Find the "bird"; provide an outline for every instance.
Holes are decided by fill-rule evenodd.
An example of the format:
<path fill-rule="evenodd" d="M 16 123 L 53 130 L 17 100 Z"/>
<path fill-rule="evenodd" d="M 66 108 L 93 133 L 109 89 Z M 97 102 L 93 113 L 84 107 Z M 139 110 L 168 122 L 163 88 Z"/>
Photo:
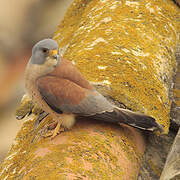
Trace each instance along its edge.
<path fill-rule="evenodd" d="M 117 107 L 117 106 L 109 102 L 102 94 L 98 92 L 95 88 L 70 61 L 60 56 L 59 51 L 59 47 L 56 41 L 52 39 L 43 39 L 34 45 L 32 49 L 32 55 L 26 67 L 25 74 L 25 88 L 28 95 L 36 105 L 50 115 L 57 124 L 52 134 L 53 139 L 59 132 L 61 128 L 71 129 L 74 124 L 77 117 L 89 117 L 92 119 L 104 121 L 121 125 L 122 123 L 144 130 L 152 131 L 159 130 L 160 132 L 164 131 L 162 125 L 157 122 L 153 117 L 138 112 L 134 112 L 130 110 Z"/>

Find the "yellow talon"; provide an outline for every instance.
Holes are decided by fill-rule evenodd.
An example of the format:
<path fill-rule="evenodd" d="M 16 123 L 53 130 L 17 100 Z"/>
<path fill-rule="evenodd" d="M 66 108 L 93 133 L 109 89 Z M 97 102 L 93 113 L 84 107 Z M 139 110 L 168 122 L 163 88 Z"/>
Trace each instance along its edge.
<path fill-rule="evenodd" d="M 52 135 L 51 138 L 52 139 L 58 135 L 60 129 L 61 123 L 60 125 L 59 121 L 55 129 L 54 130 Z"/>
<path fill-rule="evenodd" d="M 51 137 L 51 139 L 55 138 L 59 133 L 64 131 L 66 130 L 62 127 L 61 126 L 61 122 L 58 122 L 55 128 L 56 129 L 50 130 L 47 132 L 46 133 L 44 136 L 45 137 Z"/>

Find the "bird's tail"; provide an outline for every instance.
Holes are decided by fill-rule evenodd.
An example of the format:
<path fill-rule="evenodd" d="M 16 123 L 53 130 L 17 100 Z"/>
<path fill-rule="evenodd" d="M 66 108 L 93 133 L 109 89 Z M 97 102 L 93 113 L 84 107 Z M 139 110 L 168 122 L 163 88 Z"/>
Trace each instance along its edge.
<path fill-rule="evenodd" d="M 134 112 L 129 110 L 116 107 L 115 107 L 113 111 L 111 112 L 107 112 L 107 111 L 100 114 L 95 114 L 93 118 L 101 120 L 108 122 L 119 124 L 123 123 L 129 125 L 143 130 L 154 131 L 158 130 L 162 133 L 164 130 L 163 131 L 163 126 L 158 123 L 153 117 L 140 113 Z"/>

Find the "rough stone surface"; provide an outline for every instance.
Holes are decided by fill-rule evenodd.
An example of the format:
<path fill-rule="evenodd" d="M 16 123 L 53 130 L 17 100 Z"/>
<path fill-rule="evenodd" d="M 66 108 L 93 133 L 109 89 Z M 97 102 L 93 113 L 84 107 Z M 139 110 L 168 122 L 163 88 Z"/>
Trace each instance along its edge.
<path fill-rule="evenodd" d="M 103 91 L 113 100 L 133 110 L 143 112 L 156 118 L 157 121 L 163 125 L 165 133 L 168 133 L 170 121 L 170 111 L 172 100 L 172 78 L 176 70 L 175 50 L 178 42 L 179 24 L 179 10 L 172 0 L 142 0 L 138 1 L 118 0 L 75 0 L 67 12 L 64 19 L 55 34 L 54 39 L 57 40 L 64 53 L 64 57 L 72 61 L 80 70 L 86 78 L 95 84 L 104 87 Z M 29 121 L 26 122 L 17 136 L 16 140 L 1 168 L 1 172 L 0 176 L 4 179 L 18 178 L 33 179 L 39 175 L 40 179 L 49 178 L 57 178 L 58 174 L 62 178 L 81 178 L 85 177 L 98 179 L 104 177 L 109 177 L 124 179 L 136 179 L 139 166 L 141 162 L 142 151 L 137 148 L 144 146 L 141 135 L 136 131 L 132 135 L 127 128 L 112 126 L 108 126 L 102 123 L 95 122 L 90 131 L 85 129 L 85 122 L 80 126 L 77 124 L 73 130 L 60 135 L 57 140 L 50 142 L 40 136 L 43 134 L 40 127 L 34 135 L 33 126 L 34 118 L 31 116 Z M 148 135 L 147 140 L 147 153 L 149 150 L 149 155 L 145 154 L 145 161 L 149 165 L 140 174 L 145 173 L 145 171 L 150 170 L 150 172 L 146 179 L 152 179 L 160 176 L 162 167 L 165 160 L 168 148 L 173 140 L 174 134 L 170 134 L 170 136 L 158 137 L 154 135 Z M 127 162 L 125 169 L 122 163 Z M 92 175 L 92 169 L 96 171 Z M 120 154 L 122 149 L 124 153 Z M 91 128 L 90 124 L 87 128 Z"/>
<path fill-rule="evenodd" d="M 174 82 L 173 95 L 173 101 L 171 111 L 171 120 L 177 124 L 179 127 L 180 125 L 180 46 L 178 46 L 176 50 L 176 54 L 177 66 L 177 70 L 176 74 L 174 78 Z"/>
<path fill-rule="evenodd" d="M 164 126 L 165 133 L 168 132 L 170 122 L 169 117 L 171 105 L 170 92 L 173 76 L 176 68 L 175 53 L 176 46 L 178 39 L 178 30 L 179 24 L 178 20 L 179 10 L 173 1 L 169 0 L 150 0 L 131 1 L 125 0 L 121 1 L 117 0 L 92 0 L 75 0 L 70 8 L 55 34 L 54 39 L 57 40 L 61 48 L 66 47 L 64 57 L 72 61 L 86 77 L 90 81 L 107 87 L 107 93 L 114 99 L 120 102 L 129 108 L 135 111 L 139 111 L 152 116 L 160 123 Z"/>
<path fill-rule="evenodd" d="M 176 4 L 180 7 L 180 0 L 174 0 Z"/>
<path fill-rule="evenodd" d="M 35 132 L 33 128 L 35 116 L 31 115 L 26 121 L 17 136 L 14 143 L 11 148 L 9 153 L 2 165 L 0 167 L 0 179 L 24 179 L 28 180 L 35 179 L 69 179 L 73 178 L 78 179 L 84 179 L 82 178 L 91 179 L 127 179 L 132 180 L 136 179 L 145 145 L 141 134 L 132 128 L 121 127 L 93 121 L 81 120 L 69 131 L 62 133 L 52 140 L 48 138 L 42 138 L 45 133 L 46 126 L 51 123 L 51 118 L 47 118 Z"/>
<path fill-rule="evenodd" d="M 162 174 L 160 180 L 166 180 L 175 179 L 179 177 L 180 177 L 180 128 L 179 130 L 174 141 L 170 151 L 167 158 Z"/>
<path fill-rule="evenodd" d="M 166 159 L 167 156 L 172 144 L 175 137 L 175 133 L 170 131 L 168 135 L 159 136 L 159 137 L 156 136 L 152 134 L 147 134 L 147 142 L 146 151 L 143 157 L 143 160 L 141 165 L 140 172 L 138 176 L 138 180 L 157 180 L 160 178 Z"/>

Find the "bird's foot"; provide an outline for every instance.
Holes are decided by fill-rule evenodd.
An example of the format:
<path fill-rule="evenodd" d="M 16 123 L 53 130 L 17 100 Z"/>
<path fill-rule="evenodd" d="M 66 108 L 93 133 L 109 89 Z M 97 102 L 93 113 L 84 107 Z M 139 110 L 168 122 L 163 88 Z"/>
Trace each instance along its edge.
<path fill-rule="evenodd" d="M 51 138 L 52 139 L 58 135 L 59 133 L 64 131 L 64 129 L 65 128 L 61 127 L 61 123 L 59 121 L 55 129 L 54 130 L 52 135 Z"/>
<path fill-rule="evenodd" d="M 34 126 L 34 130 L 36 130 L 39 126 L 39 125 L 43 120 L 44 119 L 48 116 L 48 113 L 44 112 L 42 113 L 40 113 L 35 121 Z"/>
<path fill-rule="evenodd" d="M 48 127 L 49 131 L 43 136 L 46 137 L 51 137 L 51 139 L 55 138 L 60 132 L 64 132 L 66 130 L 61 126 L 61 122 L 57 121 L 59 122 L 50 124 L 49 129 Z M 55 128 L 56 129 L 53 128 L 54 126 Z"/>

